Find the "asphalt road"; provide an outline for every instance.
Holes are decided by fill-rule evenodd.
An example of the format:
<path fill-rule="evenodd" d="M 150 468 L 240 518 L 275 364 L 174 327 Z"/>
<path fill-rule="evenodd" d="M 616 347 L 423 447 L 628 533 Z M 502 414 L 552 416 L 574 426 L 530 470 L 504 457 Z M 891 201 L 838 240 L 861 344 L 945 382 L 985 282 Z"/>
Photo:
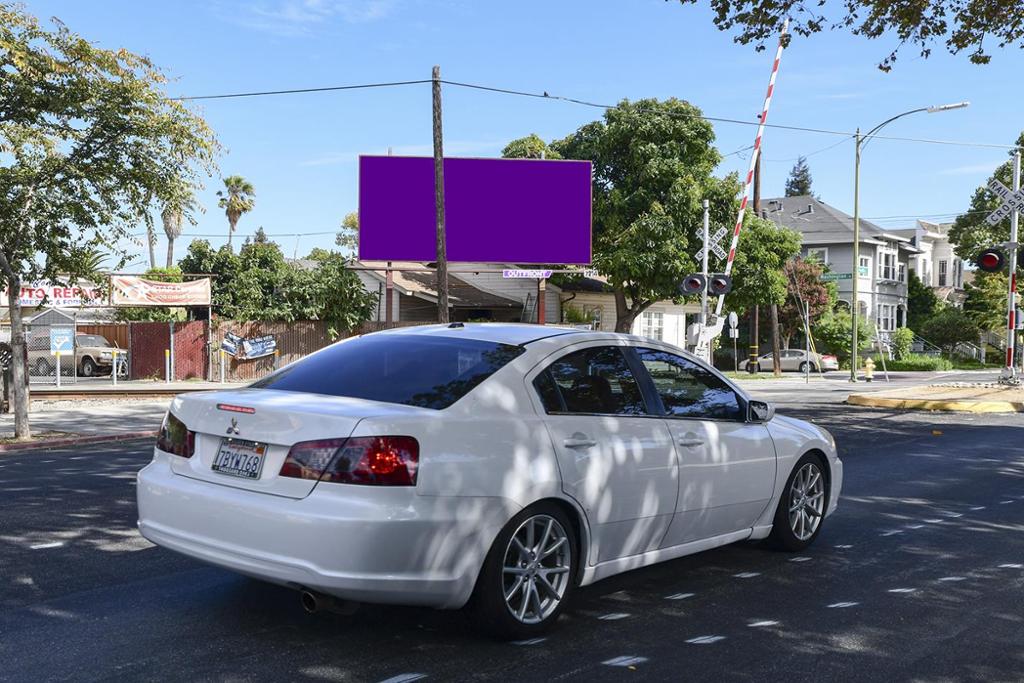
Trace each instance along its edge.
<path fill-rule="evenodd" d="M 829 384 L 806 392 L 766 385 L 762 393 L 780 402 L 780 412 L 812 419 L 832 429 L 839 442 L 847 478 L 838 513 L 828 519 L 815 547 L 797 556 L 741 544 L 628 573 L 580 590 L 558 629 L 540 642 L 498 643 L 480 638 L 461 613 L 365 605 L 354 617 L 302 613 L 296 593 L 201 564 L 148 544 L 135 531 L 134 473 L 148 461 L 148 444 L 139 443 L 65 451 L 0 454 L 0 680 L 298 680 L 327 681 L 438 680 L 809 680 L 1024 681 L 1024 417 L 922 414 L 842 407 Z"/>

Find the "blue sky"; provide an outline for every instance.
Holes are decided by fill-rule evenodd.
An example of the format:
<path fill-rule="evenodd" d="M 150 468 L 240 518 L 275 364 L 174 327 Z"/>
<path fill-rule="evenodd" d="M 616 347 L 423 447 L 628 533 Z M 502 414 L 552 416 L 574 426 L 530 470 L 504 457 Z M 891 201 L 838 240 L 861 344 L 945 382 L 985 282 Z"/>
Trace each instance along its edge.
<path fill-rule="evenodd" d="M 754 120 L 762 105 L 773 49 L 759 53 L 715 29 L 705 3 L 688 7 L 662 0 L 524 0 L 498 3 L 475 0 L 220 0 L 172 2 L 29 0 L 27 8 L 40 17 L 55 16 L 98 45 L 146 54 L 176 78 L 167 88 L 172 95 L 197 95 L 429 78 L 432 65 L 441 64 L 443 78 L 610 103 L 643 97 L 684 98 L 712 116 Z M 363 153 L 431 154 L 430 85 L 397 88 L 202 102 L 197 108 L 215 130 L 227 153 L 220 160 L 221 175 L 242 174 L 256 186 L 257 207 L 238 224 L 242 237 L 262 225 L 290 255 L 333 244 L 333 234 L 345 213 L 356 210 L 356 155 Z M 937 46 L 928 60 L 911 47 L 903 51 L 892 73 L 881 73 L 875 65 L 897 44 L 893 37 L 870 41 L 837 32 L 793 41 L 784 56 L 768 122 L 845 131 L 870 127 L 901 110 L 970 99 L 969 110 L 905 118 L 886 129 L 887 135 L 1011 144 L 1024 126 L 1020 73 L 1024 72 L 1024 52 L 1017 48 L 995 49 L 991 66 L 977 67 Z M 965 209 L 973 191 L 1006 156 L 1003 150 L 874 140 L 864 153 L 862 169 L 862 214 L 890 228 L 912 225 L 914 216 L 944 217 Z M 444 93 L 446 153 L 453 156 L 497 156 L 508 140 L 533 132 L 552 140 L 600 116 L 600 110 L 552 101 L 449 88 Z M 827 202 L 849 212 L 852 207 L 853 144 L 831 136 L 774 129 L 764 137 L 763 197 L 779 194 L 796 156 L 808 155 L 816 192 Z M 179 256 L 192 235 L 209 235 L 214 245 L 226 241 L 227 223 L 213 196 L 221 180 L 212 178 L 200 198 L 207 211 L 186 232 Z M 717 145 L 726 154 L 752 144 L 753 127 L 716 123 Z M 746 171 L 745 153 L 728 156 L 718 171 Z"/>

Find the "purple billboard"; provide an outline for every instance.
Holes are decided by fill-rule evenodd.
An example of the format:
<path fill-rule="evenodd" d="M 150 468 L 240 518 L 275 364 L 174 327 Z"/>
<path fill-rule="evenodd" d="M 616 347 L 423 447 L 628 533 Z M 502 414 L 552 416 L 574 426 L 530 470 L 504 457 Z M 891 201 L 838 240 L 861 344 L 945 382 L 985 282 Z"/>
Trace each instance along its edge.
<path fill-rule="evenodd" d="M 589 161 L 444 158 L 446 249 L 448 261 L 537 264 L 589 264 L 591 260 L 591 165 Z M 402 260 L 430 262 L 436 260 L 435 193 L 432 157 L 360 156 L 359 169 L 359 258 L 365 260 Z"/>

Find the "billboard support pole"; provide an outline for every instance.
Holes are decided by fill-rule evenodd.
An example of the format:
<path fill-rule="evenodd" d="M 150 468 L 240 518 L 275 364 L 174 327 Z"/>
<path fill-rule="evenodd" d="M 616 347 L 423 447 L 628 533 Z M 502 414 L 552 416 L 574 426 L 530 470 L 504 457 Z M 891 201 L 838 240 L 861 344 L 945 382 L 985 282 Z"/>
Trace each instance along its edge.
<path fill-rule="evenodd" d="M 394 285 L 393 272 L 391 268 L 392 263 L 389 260 L 385 275 L 385 322 L 389 325 L 393 323 L 393 297 Z"/>
<path fill-rule="evenodd" d="M 440 67 L 435 65 L 432 72 L 432 92 L 433 138 L 435 192 L 437 285 L 438 297 L 438 323 L 449 323 L 448 304 L 448 288 L 445 225 L 445 216 L 443 170 L 443 152 Z"/>
<path fill-rule="evenodd" d="M 546 278 L 538 278 L 537 305 L 537 324 L 542 325 L 546 324 L 545 298 L 546 286 Z"/>

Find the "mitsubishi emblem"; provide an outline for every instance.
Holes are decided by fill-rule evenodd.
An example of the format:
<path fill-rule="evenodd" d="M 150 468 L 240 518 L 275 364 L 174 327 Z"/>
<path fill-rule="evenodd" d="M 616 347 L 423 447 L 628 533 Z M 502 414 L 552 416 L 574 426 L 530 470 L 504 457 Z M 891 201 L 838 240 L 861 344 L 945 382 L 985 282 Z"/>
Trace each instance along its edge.
<path fill-rule="evenodd" d="M 238 427 L 237 419 L 231 417 L 231 422 L 229 426 L 226 431 L 227 434 L 232 434 L 237 435 L 241 433 Z"/>

